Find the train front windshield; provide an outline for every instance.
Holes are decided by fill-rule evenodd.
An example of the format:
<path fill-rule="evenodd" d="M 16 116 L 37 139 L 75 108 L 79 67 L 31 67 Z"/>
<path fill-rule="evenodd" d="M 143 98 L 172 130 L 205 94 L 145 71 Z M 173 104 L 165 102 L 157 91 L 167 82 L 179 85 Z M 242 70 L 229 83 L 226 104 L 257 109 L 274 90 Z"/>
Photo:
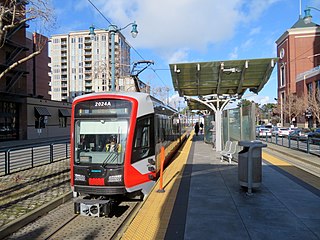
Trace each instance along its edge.
<path fill-rule="evenodd" d="M 123 164 L 127 138 L 128 134 L 130 114 L 131 114 L 131 103 L 124 100 L 105 100 L 101 101 L 88 101 L 77 104 L 75 111 L 75 131 L 74 135 L 75 153 L 74 164 L 99 164 L 107 167 L 108 165 Z"/>

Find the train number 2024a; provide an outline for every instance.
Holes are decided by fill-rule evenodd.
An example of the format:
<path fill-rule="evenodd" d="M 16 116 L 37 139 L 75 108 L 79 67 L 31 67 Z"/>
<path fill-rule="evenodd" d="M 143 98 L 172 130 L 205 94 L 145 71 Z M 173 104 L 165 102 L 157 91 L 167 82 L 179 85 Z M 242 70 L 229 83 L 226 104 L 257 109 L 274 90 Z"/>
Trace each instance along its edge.
<path fill-rule="evenodd" d="M 95 102 L 95 107 L 110 106 L 111 106 L 111 102 L 107 101 L 98 101 L 100 102 Z"/>

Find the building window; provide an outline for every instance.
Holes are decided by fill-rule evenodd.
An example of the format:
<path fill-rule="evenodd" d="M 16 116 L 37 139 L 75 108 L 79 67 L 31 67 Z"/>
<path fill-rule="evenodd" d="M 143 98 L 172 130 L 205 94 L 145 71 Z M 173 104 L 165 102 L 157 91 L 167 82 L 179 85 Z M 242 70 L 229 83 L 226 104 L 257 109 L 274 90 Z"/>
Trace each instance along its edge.
<path fill-rule="evenodd" d="M 285 71 L 285 66 L 286 65 L 282 64 L 280 70 L 280 86 L 285 86 L 285 80 L 286 76 Z"/>
<path fill-rule="evenodd" d="M 319 93 L 320 90 L 320 80 L 317 80 L 316 83 L 316 88 Z"/>
<path fill-rule="evenodd" d="M 19 132 L 19 126 L 18 122 L 19 118 L 18 112 L 18 104 L 13 102 L 10 102 L 0 101 L 0 141 L 15 140 L 19 138 L 18 134 Z"/>
<path fill-rule="evenodd" d="M 47 108 L 46 107 L 42 107 L 38 106 L 40 107 L 34 107 L 35 124 L 35 128 L 37 129 L 41 128 L 45 128 L 48 122 L 48 117 L 51 116 L 51 115 Z"/>
<path fill-rule="evenodd" d="M 69 110 L 67 109 L 59 109 L 59 127 L 62 128 L 66 128 L 67 126 L 67 118 L 71 116 Z"/>
<path fill-rule="evenodd" d="M 308 83 L 307 86 L 307 92 L 309 95 L 312 94 L 313 88 L 312 87 L 312 83 Z"/>

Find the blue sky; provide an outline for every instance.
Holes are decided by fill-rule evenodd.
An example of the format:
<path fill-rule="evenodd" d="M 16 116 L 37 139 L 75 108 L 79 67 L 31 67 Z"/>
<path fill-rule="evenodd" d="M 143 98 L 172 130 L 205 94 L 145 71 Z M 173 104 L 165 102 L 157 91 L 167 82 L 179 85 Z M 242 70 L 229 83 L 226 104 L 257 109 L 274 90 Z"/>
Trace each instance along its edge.
<path fill-rule="evenodd" d="M 298 20 L 300 9 L 300 0 L 223 0 L 169 0 L 91 0 L 107 19 L 118 26 L 122 27 L 133 21 L 137 21 L 139 34 L 134 40 L 130 35 L 130 28 L 121 31 L 126 36 L 127 40 L 137 51 L 139 55 L 132 51 L 132 61 L 141 60 L 140 54 L 145 60 L 152 60 L 156 63 L 149 69 L 144 71 L 140 76 L 141 80 L 150 84 L 153 88 L 169 86 L 170 90 L 170 96 L 175 94 L 169 69 L 169 63 L 174 63 L 204 61 L 215 61 L 237 59 L 269 58 L 276 57 L 276 48 L 275 41 Z M 72 31 L 88 29 L 91 24 L 101 29 L 107 29 L 109 24 L 87 0 L 52 0 L 53 7 L 57 20 L 57 25 L 47 35 L 65 33 Z M 275 69 L 270 79 L 258 96 L 252 96 L 248 98 L 260 103 L 273 102 L 277 95 L 277 78 Z M 301 0 L 302 14 L 306 6 L 320 7 L 320 0 Z M 320 23 L 320 12 L 312 11 L 313 22 Z"/>

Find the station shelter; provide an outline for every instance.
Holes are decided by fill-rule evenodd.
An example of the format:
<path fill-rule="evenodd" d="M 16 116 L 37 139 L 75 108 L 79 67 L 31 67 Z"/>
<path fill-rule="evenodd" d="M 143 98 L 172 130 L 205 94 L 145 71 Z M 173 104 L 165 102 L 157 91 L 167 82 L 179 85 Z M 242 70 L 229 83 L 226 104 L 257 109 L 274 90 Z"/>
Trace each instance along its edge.
<path fill-rule="evenodd" d="M 212 132 L 212 138 L 214 138 L 216 152 L 222 150 L 222 140 L 227 137 L 222 135 L 230 127 L 223 124 L 223 111 L 230 102 L 240 99 L 247 90 L 257 94 L 259 93 L 268 81 L 277 61 L 277 58 L 264 58 L 262 59 L 232 60 L 206 62 L 174 63 L 169 65 L 174 88 L 178 92 L 180 97 L 184 97 L 187 101 L 190 110 L 206 111 L 207 115 L 206 121 L 207 125 L 211 123 L 211 127 L 205 128 L 205 136 L 209 135 L 208 131 Z M 254 125 L 243 128 L 254 132 Z M 240 119 L 240 113 L 239 118 L 241 126 L 245 119 Z M 247 124 L 254 122 L 250 121 Z"/>

